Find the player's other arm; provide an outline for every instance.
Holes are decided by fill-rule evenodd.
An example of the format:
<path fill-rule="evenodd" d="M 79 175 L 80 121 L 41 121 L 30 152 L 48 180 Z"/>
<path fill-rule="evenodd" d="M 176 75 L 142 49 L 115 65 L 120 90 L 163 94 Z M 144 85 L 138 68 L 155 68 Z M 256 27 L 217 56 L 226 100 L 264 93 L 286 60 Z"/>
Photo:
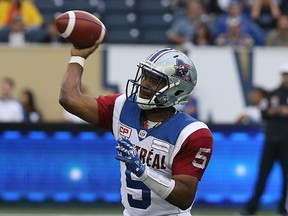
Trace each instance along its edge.
<path fill-rule="evenodd" d="M 71 57 L 78 57 L 72 61 L 73 62 L 68 64 L 66 72 L 62 81 L 61 87 L 60 91 L 59 102 L 63 107 L 65 109 L 69 112 L 75 115 L 92 124 L 98 125 L 99 121 L 98 106 L 95 98 L 81 93 L 81 80 L 83 71 L 83 67 L 80 65 L 85 62 L 83 61 L 87 58 L 96 50 L 99 45 L 99 42 L 96 42 L 94 46 L 84 49 L 78 49 L 74 47 L 71 50 Z"/>
<path fill-rule="evenodd" d="M 206 129 L 200 129 L 189 136 L 183 144 L 182 147 L 174 159 L 173 166 L 172 165 L 173 174 L 172 178 L 175 182 L 174 188 L 166 199 L 170 203 L 177 206 L 181 209 L 184 210 L 190 207 L 194 202 L 198 186 L 198 183 L 205 171 L 207 167 L 211 157 L 213 149 L 213 139 L 210 130 Z"/>

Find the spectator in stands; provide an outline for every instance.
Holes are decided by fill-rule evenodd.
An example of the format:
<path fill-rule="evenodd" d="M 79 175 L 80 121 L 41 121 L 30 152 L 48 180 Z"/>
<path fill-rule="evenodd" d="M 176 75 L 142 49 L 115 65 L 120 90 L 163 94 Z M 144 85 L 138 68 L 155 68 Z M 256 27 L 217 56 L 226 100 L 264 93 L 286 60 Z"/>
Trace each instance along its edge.
<path fill-rule="evenodd" d="M 288 15 L 288 1 L 286 0 L 281 0 L 279 5 L 281 12 L 282 15 Z"/>
<path fill-rule="evenodd" d="M 32 0 L 0 0 L 0 29 L 2 29 L 1 33 L 5 33 L 10 30 L 11 26 L 14 22 L 15 21 L 15 17 L 19 17 L 17 19 L 22 20 L 25 31 L 25 35 L 28 41 L 32 41 L 34 38 L 39 32 L 43 24 L 43 18 L 40 12 Z"/>
<path fill-rule="evenodd" d="M 66 39 L 61 36 L 56 27 L 54 20 L 51 20 L 47 22 L 45 32 L 42 38 L 41 38 L 39 42 L 52 44 L 56 45 L 66 43 L 67 41 Z"/>
<path fill-rule="evenodd" d="M 231 0 L 228 9 L 227 13 L 223 14 L 217 18 L 213 25 L 213 35 L 215 38 L 224 33 L 224 34 L 228 32 L 229 26 L 229 19 L 233 18 L 237 18 L 241 20 L 241 34 L 249 35 L 254 39 L 255 43 L 255 45 L 263 45 L 264 41 L 264 33 L 262 29 L 244 13 L 242 4 L 240 1 L 232 0 Z"/>
<path fill-rule="evenodd" d="M 20 94 L 19 100 L 21 103 L 24 109 L 24 122 L 33 123 L 41 122 L 42 120 L 42 115 L 38 108 L 37 107 L 35 102 L 35 98 L 34 94 L 32 90 L 27 88 L 28 89 L 24 89 Z"/>
<path fill-rule="evenodd" d="M 13 92 L 15 87 L 15 83 L 13 79 L 9 77 L 6 77 L 2 79 L 1 86 L 0 107 L 0 122 L 6 122 L 4 123 L 13 122 L 23 122 L 24 118 L 23 109 L 20 102 L 16 99 L 13 96 Z"/>
<path fill-rule="evenodd" d="M 275 28 L 277 19 L 281 16 L 281 11 L 279 7 L 277 2 L 274 0 L 254 0 L 251 7 L 251 19 L 255 21 L 262 29 L 266 33 Z"/>
<path fill-rule="evenodd" d="M 187 6 L 186 12 L 185 16 L 180 16 L 175 19 L 172 23 L 171 27 L 168 31 L 168 37 L 171 42 L 181 46 L 183 52 L 189 52 L 192 48 L 193 45 L 192 40 L 195 33 L 196 26 L 200 23 L 209 23 L 209 18 L 207 14 L 205 12 L 203 6 L 200 1 L 195 0 L 191 0 Z"/>
<path fill-rule="evenodd" d="M 241 113 L 236 121 L 237 124 L 241 124 L 245 125 L 252 124 L 258 125 L 263 123 L 260 109 L 260 105 L 261 101 L 265 98 L 267 93 L 266 90 L 260 87 L 255 87 L 257 88 L 254 88 L 250 91 L 248 96 L 249 102 L 250 104 L 244 108 L 244 109 Z"/>
<path fill-rule="evenodd" d="M 269 32 L 266 37 L 266 43 L 265 41 L 266 46 L 284 46 L 288 47 L 288 16 L 284 15 L 282 17 L 281 15 L 277 22 L 277 28 Z"/>
<path fill-rule="evenodd" d="M 210 17 L 210 18 L 214 20 L 219 16 L 223 14 L 228 12 L 231 1 L 236 1 L 234 0 L 204 0 L 205 6 Z M 242 7 L 242 13 L 244 13 L 246 15 L 250 15 L 250 7 L 251 7 L 249 3 L 251 1 L 255 1 L 253 0 L 243 0 L 241 1 Z"/>
<path fill-rule="evenodd" d="M 248 34 L 242 32 L 241 29 L 242 23 L 240 18 L 238 17 L 232 17 L 234 18 L 230 18 L 227 20 L 228 24 L 228 32 L 224 33 L 221 34 L 216 37 L 214 43 L 218 46 L 225 46 L 244 47 L 251 47 L 254 45 L 254 41 L 252 37 Z"/>
<path fill-rule="evenodd" d="M 206 23 L 202 23 L 201 21 L 196 27 L 195 32 L 193 36 L 192 43 L 196 45 L 201 46 L 213 45 L 214 42 L 213 37 L 211 31 L 209 27 Z"/>
<path fill-rule="evenodd" d="M 22 21 L 22 17 L 20 16 L 14 16 L 12 21 L 10 25 L 10 29 L 8 35 L 8 44 L 12 46 L 22 46 L 26 44 L 27 42 L 25 36 L 25 29 Z"/>
<path fill-rule="evenodd" d="M 188 4 L 190 0 L 171 0 L 169 6 L 174 15 L 185 15 L 185 12 Z"/>
<path fill-rule="evenodd" d="M 1 14 L 0 19 L 0 26 L 9 26 L 12 21 L 14 16 L 22 16 L 23 23 L 26 29 L 31 29 L 41 27 L 43 23 L 43 19 L 41 14 L 40 12 L 32 0 L 1 0 L 0 3 L 0 9 Z"/>
<path fill-rule="evenodd" d="M 204 2 L 205 5 L 204 5 L 211 20 L 215 21 L 218 16 L 222 15 L 222 14 L 227 12 L 227 9 L 229 5 L 229 0 L 207 0 L 205 1 Z"/>

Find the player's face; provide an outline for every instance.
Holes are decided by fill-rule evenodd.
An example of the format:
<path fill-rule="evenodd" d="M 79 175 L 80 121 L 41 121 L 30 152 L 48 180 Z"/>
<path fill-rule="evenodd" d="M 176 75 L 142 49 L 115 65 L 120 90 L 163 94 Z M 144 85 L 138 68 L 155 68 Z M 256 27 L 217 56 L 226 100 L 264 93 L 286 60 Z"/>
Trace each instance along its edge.
<path fill-rule="evenodd" d="M 13 88 L 12 87 L 8 82 L 4 81 L 1 86 L 1 90 L 3 95 L 2 96 L 6 97 L 6 96 L 8 97 L 13 94 L 12 93 Z"/>
<path fill-rule="evenodd" d="M 145 99 L 149 99 L 158 91 L 167 85 L 167 83 L 165 79 L 158 76 L 148 71 L 143 70 L 141 80 L 140 97 Z"/>

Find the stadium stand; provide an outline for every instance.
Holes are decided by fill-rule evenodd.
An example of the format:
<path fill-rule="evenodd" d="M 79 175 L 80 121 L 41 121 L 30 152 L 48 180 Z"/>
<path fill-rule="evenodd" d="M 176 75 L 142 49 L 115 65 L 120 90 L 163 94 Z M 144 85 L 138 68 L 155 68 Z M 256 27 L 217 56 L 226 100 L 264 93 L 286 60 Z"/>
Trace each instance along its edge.
<path fill-rule="evenodd" d="M 54 0 L 44 0 L 46 1 L 40 0 L 34 0 L 36 6 L 37 6 L 41 13 L 45 21 L 50 20 L 55 18 L 55 16 L 63 11 L 62 7 L 63 3 L 63 1 L 58 1 L 58 2 Z"/>
<path fill-rule="evenodd" d="M 154 12 L 156 12 L 160 14 L 166 13 L 170 5 L 170 1 L 168 0 L 139 0 L 141 1 L 137 1 L 137 8 L 142 11 L 148 11 L 156 13 Z"/>
<path fill-rule="evenodd" d="M 139 24 L 141 33 L 140 37 L 141 41 L 145 41 L 145 43 L 152 43 L 150 44 L 157 43 L 169 43 L 168 36 L 167 38 L 166 32 L 170 25 L 170 23 L 172 19 L 172 15 L 168 13 L 165 13 L 167 14 L 155 12 L 157 13 L 151 13 L 147 12 L 141 12 L 139 16 Z"/>
<path fill-rule="evenodd" d="M 139 33 L 137 19 L 138 21 L 138 17 L 135 11 L 136 11 L 135 6 L 135 0 L 128 1 L 124 0 L 106 0 L 105 3 L 105 10 L 104 15 L 102 20 L 104 23 L 108 31 L 108 43 L 137 43 L 139 39 Z"/>
<path fill-rule="evenodd" d="M 76 0 L 71 1 L 67 0 L 35 0 L 35 3 L 38 7 L 46 22 L 55 18 L 59 14 L 69 10 L 84 10 L 94 14 L 104 22 L 109 33 L 108 43 L 141 43 L 145 44 L 152 43 L 168 43 L 166 32 L 173 18 L 169 6 L 169 0 L 142 0 L 138 1 L 134 0 Z"/>

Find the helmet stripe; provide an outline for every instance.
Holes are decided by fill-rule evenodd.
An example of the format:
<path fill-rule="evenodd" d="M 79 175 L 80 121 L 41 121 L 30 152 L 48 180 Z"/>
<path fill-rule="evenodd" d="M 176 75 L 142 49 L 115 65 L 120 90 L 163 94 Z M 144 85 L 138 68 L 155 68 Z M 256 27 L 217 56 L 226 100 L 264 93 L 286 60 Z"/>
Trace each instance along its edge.
<path fill-rule="evenodd" d="M 159 56 L 160 57 L 161 56 L 168 51 L 174 50 L 171 48 L 164 48 L 166 49 L 162 49 L 156 52 L 154 55 L 150 56 L 151 57 L 147 59 L 147 60 L 152 62 L 157 60 Z"/>

